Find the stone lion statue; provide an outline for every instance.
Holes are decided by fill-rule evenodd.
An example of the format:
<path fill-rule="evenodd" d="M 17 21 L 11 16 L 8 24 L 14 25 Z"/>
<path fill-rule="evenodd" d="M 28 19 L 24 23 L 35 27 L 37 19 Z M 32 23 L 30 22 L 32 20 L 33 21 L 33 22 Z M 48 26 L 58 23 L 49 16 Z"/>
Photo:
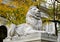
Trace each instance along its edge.
<path fill-rule="evenodd" d="M 31 6 L 29 9 L 28 13 L 27 11 L 26 19 L 26 23 L 21 24 L 16 26 L 17 25 L 12 24 L 14 25 L 10 25 L 12 26 L 9 33 L 10 37 L 16 36 L 16 35 L 20 36 L 20 37 L 29 33 L 34 33 L 32 32 L 40 31 L 40 30 L 42 26 L 42 22 L 41 17 L 48 17 L 46 16 L 40 12 L 40 10 L 35 6 Z M 42 14 L 42 15 L 41 16 L 41 14 Z"/>

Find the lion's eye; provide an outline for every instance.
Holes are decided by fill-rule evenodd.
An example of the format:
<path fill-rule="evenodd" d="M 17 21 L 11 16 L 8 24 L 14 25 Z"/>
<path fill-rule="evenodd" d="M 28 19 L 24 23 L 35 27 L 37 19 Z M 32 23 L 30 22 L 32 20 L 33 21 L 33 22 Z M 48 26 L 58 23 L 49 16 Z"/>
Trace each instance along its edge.
<path fill-rule="evenodd" d="M 34 10 L 36 10 L 35 8 Z"/>

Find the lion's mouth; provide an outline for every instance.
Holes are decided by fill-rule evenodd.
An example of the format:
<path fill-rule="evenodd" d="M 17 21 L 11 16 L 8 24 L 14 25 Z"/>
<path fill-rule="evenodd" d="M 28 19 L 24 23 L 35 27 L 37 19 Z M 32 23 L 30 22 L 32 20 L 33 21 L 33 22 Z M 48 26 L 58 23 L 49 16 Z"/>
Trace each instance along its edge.
<path fill-rule="evenodd" d="M 40 17 L 40 12 L 39 12 L 35 14 L 35 16 Z"/>

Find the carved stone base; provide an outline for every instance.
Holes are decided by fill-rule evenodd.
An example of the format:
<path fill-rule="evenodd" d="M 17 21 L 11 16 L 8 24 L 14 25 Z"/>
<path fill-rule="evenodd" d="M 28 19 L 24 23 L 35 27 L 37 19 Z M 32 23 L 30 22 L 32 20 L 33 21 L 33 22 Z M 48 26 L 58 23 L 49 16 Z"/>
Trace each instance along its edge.
<path fill-rule="evenodd" d="M 47 33 L 39 32 L 35 32 L 37 33 L 32 33 L 25 36 L 17 37 L 13 37 L 12 40 L 8 41 L 7 39 L 3 40 L 3 42 L 56 42 L 57 41 L 57 37 Z"/>

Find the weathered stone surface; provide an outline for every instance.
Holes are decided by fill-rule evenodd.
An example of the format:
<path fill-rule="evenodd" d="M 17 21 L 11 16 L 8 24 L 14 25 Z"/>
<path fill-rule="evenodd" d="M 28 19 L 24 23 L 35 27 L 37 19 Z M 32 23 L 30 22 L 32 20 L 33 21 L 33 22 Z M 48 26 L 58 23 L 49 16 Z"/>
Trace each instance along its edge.
<path fill-rule="evenodd" d="M 25 36 L 17 37 L 15 39 L 15 37 L 11 40 L 9 41 L 5 39 L 4 42 L 50 42 L 48 41 L 52 42 L 56 42 L 57 40 L 56 36 L 51 35 L 46 33 L 41 32 L 37 32 L 35 33 L 29 34 Z"/>

